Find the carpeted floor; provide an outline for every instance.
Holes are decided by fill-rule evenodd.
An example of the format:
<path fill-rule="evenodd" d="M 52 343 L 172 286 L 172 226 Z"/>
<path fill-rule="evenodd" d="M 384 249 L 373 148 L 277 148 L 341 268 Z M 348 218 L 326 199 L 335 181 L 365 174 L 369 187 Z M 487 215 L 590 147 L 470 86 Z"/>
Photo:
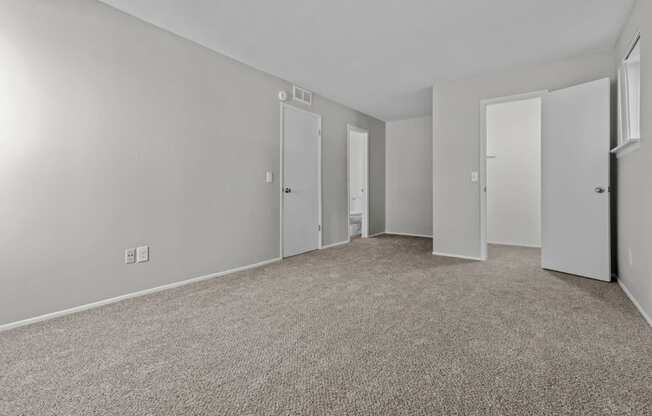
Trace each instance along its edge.
<path fill-rule="evenodd" d="M 397 237 L 380 237 L 293 258 L 281 263 L 135 299 L 0 334 L 0 415 L 505 415 L 652 415 L 652 331 L 618 286 L 539 270 L 539 250 L 492 246 L 488 263 L 479 263 L 431 256 L 431 240 Z"/>

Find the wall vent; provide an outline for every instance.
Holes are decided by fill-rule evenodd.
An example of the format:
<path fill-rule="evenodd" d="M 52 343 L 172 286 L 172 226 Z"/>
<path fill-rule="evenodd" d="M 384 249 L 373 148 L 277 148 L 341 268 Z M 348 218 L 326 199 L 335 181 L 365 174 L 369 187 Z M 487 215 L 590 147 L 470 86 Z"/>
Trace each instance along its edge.
<path fill-rule="evenodd" d="M 295 85 L 294 87 L 293 85 L 293 99 L 307 105 L 311 105 L 313 93 L 309 91 Z"/>

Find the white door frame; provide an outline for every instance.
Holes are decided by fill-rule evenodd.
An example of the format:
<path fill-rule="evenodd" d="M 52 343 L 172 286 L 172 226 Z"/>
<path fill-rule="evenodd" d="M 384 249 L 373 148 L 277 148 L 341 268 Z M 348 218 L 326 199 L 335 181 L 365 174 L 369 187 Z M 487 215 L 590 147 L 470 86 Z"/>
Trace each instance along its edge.
<path fill-rule="evenodd" d="M 350 203 L 351 199 L 350 178 L 351 140 L 351 132 L 355 132 L 365 134 L 364 149 L 364 187 L 363 216 L 362 227 L 361 234 L 362 238 L 368 238 L 369 234 L 369 131 L 351 124 L 347 124 L 347 209 L 347 216 L 346 218 L 348 241 L 351 241 L 350 220 Z"/>
<path fill-rule="evenodd" d="M 284 170 L 285 163 L 284 158 L 284 132 L 285 134 L 284 124 L 285 108 L 289 107 L 295 110 L 309 114 L 317 118 L 319 126 L 318 143 L 318 162 L 317 166 L 318 174 L 318 215 L 319 219 L 318 230 L 318 249 L 322 249 L 323 214 L 322 213 L 322 117 L 320 115 L 283 102 L 280 105 L 280 143 L 279 190 L 280 222 L 279 235 L 280 243 L 279 241 L 280 258 L 285 258 L 284 253 L 284 241 L 283 237 L 284 231 Z"/>
<path fill-rule="evenodd" d="M 488 257 L 487 226 L 487 159 L 486 155 L 487 147 L 487 138 L 486 111 L 488 106 L 494 104 L 526 100 L 535 98 L 539 98 L 543 99 L 549 90 L 542 90 L 534 92 L 514 95 L 480 100 L 480 126 L 481 130 L 480 143 L 480 170 L 479 174 L 480 192 L 480 237 L 480 259 L 485 262 Z"/>

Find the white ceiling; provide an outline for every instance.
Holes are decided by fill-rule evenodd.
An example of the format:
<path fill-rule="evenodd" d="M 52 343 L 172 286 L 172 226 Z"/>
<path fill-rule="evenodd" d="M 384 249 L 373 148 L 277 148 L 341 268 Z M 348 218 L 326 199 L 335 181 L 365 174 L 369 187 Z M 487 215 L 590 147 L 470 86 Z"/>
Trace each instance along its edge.
<path fill-rule="evenodd" d="M 261 0 L 100 0 L 130 14 L 264 71 L 313 90 L 317 93 L 361 111 L 387 121 L 429 114 L 431 110 L 431 86 L 438 80 L 457 79 L 512 66 L 531 64 L 613 47 L 634 0 Z"/>

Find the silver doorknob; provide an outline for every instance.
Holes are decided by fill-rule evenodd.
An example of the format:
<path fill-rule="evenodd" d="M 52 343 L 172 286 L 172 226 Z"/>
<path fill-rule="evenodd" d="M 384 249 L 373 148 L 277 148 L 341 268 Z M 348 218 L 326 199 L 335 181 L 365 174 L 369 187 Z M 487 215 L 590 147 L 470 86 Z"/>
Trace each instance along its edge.
<path fill-rule="evenodd" d="M 284 193 L 288 194 L 292 192 L 291 188 L 287 187 L 284 188 Z"/>
<path fill-rule="evenodd" d="M 601 193 L 600 194 L 605 192 L 605 188 L 601 187 L 597 187 L 593 190 L 597 193 Z"/>

